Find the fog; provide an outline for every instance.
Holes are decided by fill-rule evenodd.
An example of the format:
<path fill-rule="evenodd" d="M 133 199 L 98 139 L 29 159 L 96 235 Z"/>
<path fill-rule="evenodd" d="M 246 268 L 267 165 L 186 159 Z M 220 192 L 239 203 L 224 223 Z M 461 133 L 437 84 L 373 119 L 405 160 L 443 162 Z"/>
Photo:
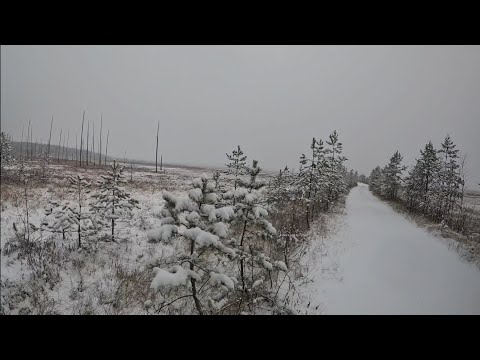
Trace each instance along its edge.
<path fill-rule="evenodd" d="M 23 125 L 31 118 L 34 138 L 47 140 L 51 116 L 55 116 L 53 138 L 57 140 L 61 128 L 70 132 L 70 145 L 75 132 L 80 132 L 82 113 L 86 110 L 86 120 L 95 121 L 97 135 L 102 113 L 104 132 L 110 130 L 109 153 L 123 158 L 124 150 L 128 158 L 154 160 L 156 125 L 160 121 L 160 152 L 166 162 L 219 166 L 225 163 L 225 155 L 239 143 L 250 158 L 258 159 L 265 168 L 274 169 L 286 166 L 298 169 L 298 157 L 306 151 L 313 136 L 325 139 L 335 128 L 339 133 L 348 161 L 346 165 L 368 175 L 373 167 L 386 164 L 395 150 L 402 152 L 406 164 L 412 164 L 420 149 L 431 139 L 437 148 L 448 132 L 461 151 L 468 154 L 469 186 L 477 189 L 480 181 L 480 47 L 476 46 L 1 46 L 1 128 L 20 140 Z"/>

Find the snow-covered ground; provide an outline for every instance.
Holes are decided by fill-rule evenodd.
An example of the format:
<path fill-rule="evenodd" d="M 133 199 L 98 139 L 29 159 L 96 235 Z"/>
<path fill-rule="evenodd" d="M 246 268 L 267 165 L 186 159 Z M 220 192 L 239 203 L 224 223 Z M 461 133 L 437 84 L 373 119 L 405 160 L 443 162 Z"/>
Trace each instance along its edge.
<path fill-rule="evenodd" d="M 339 227 L 334 235 L 327 239 L 319 240 L 315 250 L 311 254 L 310 264 L 315 266 L 309 276 L 314 280 L 307 287 L 308 291 L 307 300 L 310 304 L 308 313 L 343 314 L 480 314 L 480 272 L 474 264 L 464 262 L 456 251 L 450 249 L 444 239 L 438 238 L 424 229 L 417 226 L 402 215 L 396 212 L 387 204 L 373 196 L 366 185 L 361 184 L 351 190 L 346 202 L 346 216 L 339 216 Z M 318 254 L 313 262 L 311 256 Z"/>

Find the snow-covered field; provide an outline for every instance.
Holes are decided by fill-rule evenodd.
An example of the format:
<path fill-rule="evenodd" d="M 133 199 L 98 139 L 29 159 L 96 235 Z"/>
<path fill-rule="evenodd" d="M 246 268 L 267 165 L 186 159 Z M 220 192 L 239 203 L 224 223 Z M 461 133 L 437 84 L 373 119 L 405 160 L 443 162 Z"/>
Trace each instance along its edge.
<path fill-rule="evenodd" d="M 458 252 L 451 248 L 447 240 L 436 236 L 424 229 L 420 228 L 373 195 L 363 183 L 350 191 L 346 204 L 346 216 L 339 215 L 336 233 L 327 240 L 319 239 L 310 254 L 310 262 L 314 267 L 310 276 L 314 280 L 308 286 L 307 299 L 310 303 L 308 313 L 343 314 L 480 314 L 480 272 L 474 264 L 463 261 Z M 318 261 L 319 252 L 323 257 Z"/>
<path fill-rule="evenodd" d="M 53 286 L 42 286 L 41 291 L 33 281 L 27 281 L 32 268 L 27 265 L 27 259 L 17 259 L 15 255 L 7 256 L 4 250 L 5 243 L 14 237 L 13 223 L 20 224 L 25 212 L 25 205 L 22 194 L 22 185 L 2 184 L 1 241 L 2 252 L 1 261 L 2 294 L 10 304 L 3 304 L 5 313 L 45 313 L 78 314 L 82 313 L 115 314 L 144 314 L 143 302 L 149 299 L 149 286 L 152 279 L 151 271 L 144 269 L 150 260 L 167 256 L 172 250 L 171 246 L 147 243 L 146 232 L 160 224 L 159 215 L 164 203 L 162 193 L 164 189 L 174 194 L 185 193 L 191 181 L 206 171 L 178 168 L 169 168 L 160 173 L 154 173 L 154 167 L 136 166 L 132 173 L 133 182 L 126 183 L 125 187 L 140 204 L 140 209 L 135 209 L 132 220 L 118 223 L 118 243 L 100 242 L 97 251 L 64 251 L 59 262 L 60 281 Z M 48 184 L 36 183 L 28 187 L 29 207 L 29 221 L 38 226 L 45 215 L 45 210 L 49 200 L 70 199 L 74 195 L 67 193 L 67 176 L 80 172 L 88 180 L 93 180 L 106 171 L 96 168 L 80 169 L 68 166 L 54 164 L 50 166 L 50 178 Z M 117 296 L 113 293 L 123 281 L 127 287 L 136 284 L 135 289 L 126 289 L 124 300 L 130 303 L 113 306 L 110 299 Z M 67 234 L 67 242 L 75 248 L 75 235 Z M 130 180 L 130 169 L 125 169 L 125 179 Z M 59 240 L 58 245 L 59 249 L 67 245 Z M 35 170 L 35 165 L 31 165 L 29 170 Z"/>
<path fill-rule="evenodd" d="M 370 193 L 366 185 L 361 184 L 349 193 L 345 210 L 340 203 L 333 212 L 324 214 L 314 224 L 309 234 L 313 241 L 303 259 L 305 279 L 300 279 L 299 294 L 301 298 L 295 308 L 301 314 L 480 314 L 480 272 L 475 265 L 462 261 L 457 251 L 451 249 L 448 242 L 419 227 Z M 124 186 L 140 204 L 131 220 L 118 223 L 118 243 L 99 242 L 95 251 L 62 250 L 66 242 L 59 241 L 55 260 L 49 264 L 35 264 L 54 273 L 59 272 L 58 281 L 50 283 L 29 279 L 32 269 L 31 260 L 5 254 L 4 245 L 14 237 L 13 222 L 20 224 L 25 211 L 21 185 L 2 184 L 1 243 L 2 249 L 1 260 L 2 300 L 3 312 L 9 314 L 48 314 L 146 314 L 145 301 L 156 301 L 149 289 L 153 277 L 151 269 L 153 259 L 166 259 L 174 250 L 173 246 L 159 243 L 154 244 L 147 242 L 147 232 L 161 224 L 160 212 L 164 204 L 161 193 L 166 190 L 174 194 L 185 194 L 193 179 L 212 170 L 170 168 L 156 174 L 153 166 L 136 166 L 132 172 L 127 168 L 125 172 L 126 179 L 131 180 Z M 32 184 L 28 190 L 30 223 L 39 224 L 44 216 L 44 211 L 50 199 L 69 199 L 66 177 L 80 171 L 86 179 L 94 180 L 104 171 L 97 168 L 81 169 L 64 165 L 51 164 L 49 182 Z M 67 235 L 74 247 L 75 241 L 71 235 Z M 47 255 L 43 261 L 50 261 Z"/>

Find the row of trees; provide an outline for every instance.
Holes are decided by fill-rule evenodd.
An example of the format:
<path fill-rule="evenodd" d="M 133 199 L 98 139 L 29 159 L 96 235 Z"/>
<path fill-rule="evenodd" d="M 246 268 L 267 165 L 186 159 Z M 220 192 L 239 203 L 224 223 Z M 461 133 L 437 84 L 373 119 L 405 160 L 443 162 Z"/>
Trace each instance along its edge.
<path fill-rule="evenodd" d="M 148 241 L 175 244 L 176 251 L 173 257 L 155 267 L 151 287 L 161 300 L 156 303 L 149 300 L 145 305 L 151 311 L 158 313 L 177 302 L 183 302 L 183 307 L 199 314 L 255 312 L 262 305 L 286 312 L 285 303 L 280 304 L 278 296 L 282 284 L 292 280 L 293 257 L 301 246 L 299 241 L 319 212 L 328 210 L 359 178 L 358 173 L 347 171 L 344 165 L 346 159 L 342 154 L 342 147 L 336 131 L 329 136 L 325 146 L 322 140 L 313 139 L 311 146 L 311 156 L 302 155 L 300 159 L 300 170 L 296 172 L 286 168 L 270 179 L 262 176 L 258 161 L 254 159 L 248 166 L 247 157 L 239 146 L 228 155 L 227 172 L 215 171 L 211 179 L 206 175 L 193 180 L 187 196 L 177 196 L 164 191 L 165 206 L 162 212 L 162 225 L 148 232 Z"/>
<path fill-rule="evenodd" d="M 48 142 L 43 143 L 43 140 L 33 140 L 33 132 L 30 120 L 27 129 L 27 134 L 24 138 L 24 127 L 23 127 L 20 141 L 13 150 L 16 158 L 26 160 L 40 159 L 44 157 L 48 159 L 48 162 L 57 160 L 57 162 L 70 160 L 75 162 L 76 166 L 84 167 L 85 166 L 107 164 L 109 135 L 109 129 L 107 132 L 106 143 L 102 147 L 103 135 L 103 116 L 101 116 L 100 132 L 96 140 L 95 135 L 95 121 L 92 122 L 92 131 L 90 131 L 90 121 L 87 122 L 86 131 L 85 135 L 85 110 L 82 118 L 80 140 L 77 133 L 75 136 L 75 148 L 69 146 L 70 142 L 70 136 L 69 131 L 65 132 L 61 128 L 57 145 L 52 144 L 53 116 L 51 121 Z"/>
<path fill-rule="evenodd" d="M 377 166 L 370 174 L 369 183 L 370 189 L 375 193 L 389 200 L 401 201 L 411 211 L 423 214 L 435 221 L 443 222 L 461 231 L 465 231 L 465 210 L 463 203 L 465 184 L 465 174 L 464 167 L 465 157 L 460 158 L 459 152 L 451 138 L 447 135 L 440 148 L 436 150 L 432 142 L 427 143 L 417 159 L 415 165 L 409 169 L 408 173 L 404 174 L 407 168 L 402 162 L 403 158 L 397 150 L 388 163 L 383 169 Z"/>
<path fill-rule="evenodd" d="M 122 185 L 125 181 L 123 173 L 124 168 L 115 161 L 105 175 L 101 175 L 100 179 L 96 182 L 96 187 L 92 193 L 92 181 L 88 181 L 80 174 L 68 177 L 68 191 L 75 196 L 71 200 L 57 201 L 51 200 L 48 207 L 45 211 L 45 217 L 40 226 L 30 223 L 28 219 L 28 197 L 25 193 L 27 219 L 22 230 L 14 225 L 17 238 L 27 242 L 30 241 L 31 232 L 39 231 L 42 235 L 45 231 L 54 234 L 60 234 L 65 241 L 68 236 L 75 235 L 78 241 L 78 248 L 82 247 L 82 239 L 89 238 L 94 235 L 98 235 L 100 231 L 110 228 L 111 232 L 110 240 L 115 242 L 115 223 L 131 217 L 133 208 L 138 207 L 138 201 L 132 198 Z M 28 179 L 24 179 L 25 185 Z"/>

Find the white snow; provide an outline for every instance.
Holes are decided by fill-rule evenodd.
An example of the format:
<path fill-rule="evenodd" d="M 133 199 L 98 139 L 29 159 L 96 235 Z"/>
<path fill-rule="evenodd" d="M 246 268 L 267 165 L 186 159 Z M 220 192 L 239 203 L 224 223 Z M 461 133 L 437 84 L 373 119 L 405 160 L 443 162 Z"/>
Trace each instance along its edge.
<path fill-rule="evenodd" d="M 231 290 L 235 289 L 234 288 L 234 281 L 226 275 L 224 274 L 211 273 L 210 276 L 209 283 L 214 286 L 217 286 L 222 285 L 226 287 Z"/>
<path fill-rule="evenodd" d="M 184 231 L 183 235 L 191 240 L 193 240 L 199 247 L 210 246 L 215 246 L 218 244 L 219 238 L 217 235 L 214 235 L 209 232 L 207 232 L 197 227 L 196 227 L 192 229 L 188 229 Z"/>
<path fill-rule="evenodd" d="M 185 285 L 190 277 L 199 280 L 200 276 L 192 270 L 186 269 L 178 265 L 176 265 L 169 271 L 156 267 L 152 269 L 155 275 L 154 279 L 152 280 L 151 287 L 153 290 L 157 291 L 161 288 L 177 287 L 178 286 Z"/>
<path fill-rule="evenodd" d="M 171 237 L 177 233 L 177 227 L 174 225 L 169 224 L 167 225 L 163 225 L 157 228 L 148 231 L 146 235 L 149 241 L 168 241 Z"/>
<path fill-rule="evenodd" d="M 288 269 L 285 263 L 281 261 L 275 261 L 274 264 L 274 266 L 285 272 L 289 271 L 288 270 Z"/>
<path fill-rule="evenodd" d="M 310 301 L 315 305 L 323 305 L 326 314 L 480 314 L 480 272 L 473 264 L 462 261 L 457 252 L 451 251 L 443 239 L 437 238 L 426 230 L 418 227 L 402 215 L 396 212 L 387 204 L 373 196 L 366 185 L 360 183 L 358 187 L 352 189 L 347 199 L 345 226 L 322 248 L 329 253 L 317 261 L 313 282 L 308 288 L 311 293 Z M 337 253 L 339 267 L 338 279 L 328 277 L 329 264 L 335 264 L 335 253 Z"/>

